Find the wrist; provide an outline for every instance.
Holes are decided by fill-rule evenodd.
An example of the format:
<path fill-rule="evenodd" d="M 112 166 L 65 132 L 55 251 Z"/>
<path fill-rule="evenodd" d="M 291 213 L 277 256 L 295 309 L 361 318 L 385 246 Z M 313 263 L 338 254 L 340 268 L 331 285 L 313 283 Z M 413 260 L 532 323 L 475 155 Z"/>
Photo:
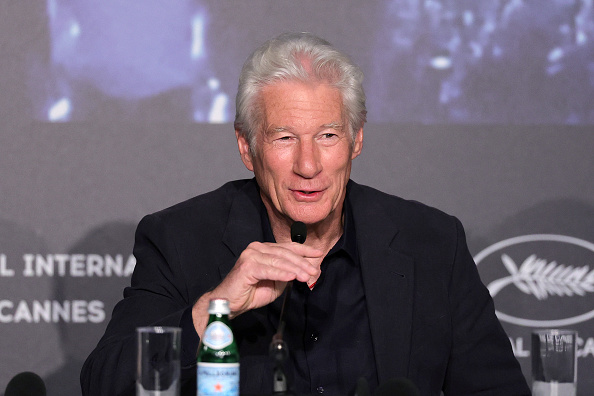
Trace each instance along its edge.
<path fill-rule="evenodd" d="M 198 299 L 194 305 L 192 309 L 192 320 L 196 331 L 200 338 L 201 339 L 206 328 L 208 321 L 209 316 L 208 312 L 208 308 L 211 297 L 211 292 L 207 292 Z"/>

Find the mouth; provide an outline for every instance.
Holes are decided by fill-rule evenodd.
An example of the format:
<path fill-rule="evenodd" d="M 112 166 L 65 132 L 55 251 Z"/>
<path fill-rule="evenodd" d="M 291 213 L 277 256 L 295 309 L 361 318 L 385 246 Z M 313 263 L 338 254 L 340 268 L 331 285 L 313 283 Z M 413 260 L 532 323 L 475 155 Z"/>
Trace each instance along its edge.
<path fill-rule="evenodd" d="M 299 193 L 308 195 L 317 193 L 318 192 L 320 191 L 304 190 L 294 190 Z"/>
<path fill-rule="evenodd" d="M 296 198 L 298 200 L 302 200 L 306 201 L 318 199 L 322 194 L 324 190 L 305 190 L 291 189 L 291 191 Z"/>

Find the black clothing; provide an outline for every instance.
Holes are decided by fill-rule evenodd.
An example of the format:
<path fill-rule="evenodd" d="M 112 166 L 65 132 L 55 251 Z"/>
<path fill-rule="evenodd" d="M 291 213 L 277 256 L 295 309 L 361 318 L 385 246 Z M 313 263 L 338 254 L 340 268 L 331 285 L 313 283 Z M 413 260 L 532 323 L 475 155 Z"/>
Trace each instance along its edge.
<path fill-rule="evenodd" d="M 418 203 L 404 200 L 352 182 L 348 186 L 348 199 L 356 236 L 356 248 L 378 381 L 382 383 L 394 377 L 407 377 L 415 383 L 422 395 L 439 395 L 441 388 L 446 395 L 526 395 L 530 393 L 507 338 L 495 315 L 492 299 L 480 280 L 476 267 L 467 248 L 462 227 L 457 219 Z M 229 182 L 219 189 L 144 218 L 138 226 L 134 251 L 137 261 L 131 287 L 125 289 L 124 298 L 116 307 L 104 336 L 86 361 L 81 373 L 83 395 L 133 395 L 135 371 L 135 327 L 148 325 L 179 326 L 187 309 L 204 293 L 219 284 L 249 243 L 264 240 L 260 210 L 261 201 L 255 180 Z M 241 314 L 233 322 L 241 357 L 241 391 L 246 394 L 265 394 L 271 383 L 265 376 L 271 365 L 267 347 L 276 328 L 269 320 L 274 304 Z M 195 391 L 195 365 L 182 368 L 183 394 L 193 395 Z M 329 287 L 329 279 L 324 279 L 321 287 Z"/>

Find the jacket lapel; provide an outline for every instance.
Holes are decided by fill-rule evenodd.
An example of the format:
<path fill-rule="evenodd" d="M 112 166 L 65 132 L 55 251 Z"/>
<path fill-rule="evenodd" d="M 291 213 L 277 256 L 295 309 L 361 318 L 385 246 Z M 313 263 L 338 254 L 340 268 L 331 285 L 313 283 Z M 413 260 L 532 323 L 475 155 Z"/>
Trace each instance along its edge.
<path fill-rule="evenodd" d="M 226 227 L 222 241 L 230 250 L 236 259 L 231 262 L 223 263 L 219 268 L 221 279 L 225 277 L 232 268 L 237 258 L 241 253 L 252 241 L 263 241 L 262 225 L 259 208 L 261 204 L 257 187 L 255 180 L 251 179 L 235 195 L 231 205 Z"/>
<path fill-rule="evenodd" d="M 395 250 L 394 246 L 398 238 L 398 229 L 392 213 L 384 213 L 385 209 L 375 202 L 370 202 L 358 185 L 351 182 L 350 200 L 352 207 L 362 274 L 378 376 L 380 384 L 391 378 L 405 376 L 408 370 L 412 323 L 413 301 L 414 267 L 412 258 Z"/>

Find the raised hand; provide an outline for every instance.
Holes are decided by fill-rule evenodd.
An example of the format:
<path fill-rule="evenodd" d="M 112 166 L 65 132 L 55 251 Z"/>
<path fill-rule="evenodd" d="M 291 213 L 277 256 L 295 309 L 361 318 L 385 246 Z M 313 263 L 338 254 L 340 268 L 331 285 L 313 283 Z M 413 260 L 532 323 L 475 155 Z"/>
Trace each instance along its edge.
<path fill-rule="evenodd" d="M 203 295 L 195 304 L 192 313 L 194 324 L 199 335 L 203 332 L 207 318 L 206 308 L 211 298 L 225 298 L 229 300 L 232 318 L 246 311 L 264 306 L 274 301 L 282 294 L 287 282 L 294 280 L 305 282 L 318 277 L 320 273 L 320 265 L 324 252 L 309 246 L 293 242 L 281 243 L 270 243 L 252 242 L 242 253 L 233 268 L 221 283 L 214 290 Z"/>

